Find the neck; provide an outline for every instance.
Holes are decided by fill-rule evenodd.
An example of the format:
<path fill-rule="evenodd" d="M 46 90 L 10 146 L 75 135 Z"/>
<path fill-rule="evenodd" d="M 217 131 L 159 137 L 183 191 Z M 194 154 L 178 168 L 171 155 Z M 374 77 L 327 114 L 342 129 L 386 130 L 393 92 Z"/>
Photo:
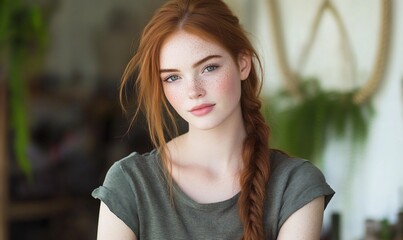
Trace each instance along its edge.
<path fill-rule="evenodd" d="M 242 165 L 242 153 L 243 143 L 246 133 L 240 109 L 239 108 L 238 116 L 212 129 L 204 130 L 197 129 L 190 126 L 189 128 L 189 132 L 183 135 L 181 140 L 182 142 L 180 145 L 184 147 L 179 151 L 185 155 L 179 159 L 184 159 L 185 162 L 198 165 L 215 171 L 226 171 L 229 169 L 235 170 L 236 169 L 240 169 Z"/>

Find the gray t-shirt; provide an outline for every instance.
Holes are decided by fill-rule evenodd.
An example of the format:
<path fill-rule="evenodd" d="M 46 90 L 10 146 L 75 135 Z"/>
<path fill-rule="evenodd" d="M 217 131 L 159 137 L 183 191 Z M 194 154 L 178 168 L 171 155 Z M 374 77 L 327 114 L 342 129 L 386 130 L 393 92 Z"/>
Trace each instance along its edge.
<path fill-rule="evenodd" d="M 196 202 L 188 196 L 173 182 L 172 194 L 169 194 L 169 184 L 163 174 L 162 166 L 157 152 L 153 151 L 144 155 L 133 153 L 117 162 L 109 169 L 103 185 L 93 191 L 92 196 L 104 202 L 112 212 L 131 228 L 139 240 L 157 239 L 166 240 L 173 239 L 177 240 L 202 239 L 225 239 L 232 240 L 241 238 L 243 229 L 239 216 L 237 201 L 239 197 L 239 193 L 233 197 L 221 202 L 202 204 Z M 309 161 L 288 157 L 279 152 L 273 151 L 271 159 L 272 172 L 267 188 L 267 194 L 264 217 L 266 239 L 276 239 L 282 225 L 289 216 L 309 202 L 320 196 L 325 196 L 325 207 L 335 193 L 329 186 L 320 170 L 313 165 Z"/>

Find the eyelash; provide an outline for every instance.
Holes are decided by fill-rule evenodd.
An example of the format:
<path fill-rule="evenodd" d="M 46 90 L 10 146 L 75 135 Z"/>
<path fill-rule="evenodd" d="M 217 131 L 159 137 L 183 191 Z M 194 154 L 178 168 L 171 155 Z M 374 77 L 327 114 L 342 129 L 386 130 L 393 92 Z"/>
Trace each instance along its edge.
<path fill-rule="evenodd" d="M 206 66 L 203 70 L 204 73 L 207 69 L 212 67 L 213 69 L 209 71 L 206 72 L 211 72 L 217 69 L 219 66 L 214 64 L 212 64 L 207 66 Z"/>
<path fill-rule="evenodd" d="M 170 75 L 163 79 L 164 82 L 170 83 L 175 81 L 179 79 L 179 77 L 178 75 Z M 202 72 L 204 73 L 205 71 L 210 72 L 211 72 L 217 69 L 220 66 L 213 64 L 206 66 L 203 70 Z M 174 80 L 170 79 L 173 77 L 177 77 L 178 79 Z M 214 68 L 210 70 L 206 70 L 209 68 Z"/>
<path fill-rule="evenodd" d="M 162 81 L 169 83 L 176 81 L 178 79 L 175 80 L 170 79 L 173 77 L 177 77 L 179 80 L 179 76 L 177 75 L 169 75 L 168 77 L 164 78 L 164 80 Z"/>

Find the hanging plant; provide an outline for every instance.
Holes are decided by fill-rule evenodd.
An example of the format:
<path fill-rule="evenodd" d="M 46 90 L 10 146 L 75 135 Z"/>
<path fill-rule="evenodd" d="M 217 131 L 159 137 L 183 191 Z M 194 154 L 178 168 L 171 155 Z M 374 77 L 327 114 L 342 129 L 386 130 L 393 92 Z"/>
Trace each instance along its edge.
<path fill-rule="evenodd" d="M 42 14 L 39 7 L 31 6 L 20 0 L 0 0 L 0 79 L 5 82 L 9 92 L 10 114 L 10 121 L 12 130 L 14 155 L 21 170 L 28 178 L 32 178 L 32 168 L 29 160 L 27 156 L 27 148 L 29 141 L 29 132 L 27 108 L 26 102 L 27 92 L 27 82 L 25 73 L 32 68 L 32 62 L 28 62 L 32 59 L 32 50 L 36 48 L 42 48 L 45 42 L 46 36 L 45 26 L 42 20 Z"/>
<path fill-rule="evenodd" d="M 277 50 L 277 58 L 286 88 L 275 96 L 267 100 L 264 110 L 266 116 L 273 127 L 273 146 L 286 150 L 291 154 L 311 160 L 319 164 L 329 136 L 334 135 L 339 138 L 347 136 L 351 132 L 352 142 L 357 146 L 363 143 L 367 135 L 369 121 L 374 112 L 369 101 L 371 97 L 375 92 L 381 81 L 385 66 L 388 51 L 391 15 L 391 0 L 381 1 L 381 25 L 377 50 L 374 64 L 369 80 L 362 86 L 347 92 L 323 91 L 317 79 L 304 79 L 300 76 L 303 66 L 307 61 L 316 37 L 319 24 L 324 15 L 324 11 L 329 11 L 336 22 L 345 52 L 350 54 L 345 58 L 351 60 L 351 75 L 355 76 L 355 67 L 353 54 L 346 28 L 336 7 L 331 0 L 323 0 L 314 19 L 306 46 L 302 51 L 299 66 L 293 71 L 288 62 L 284 41 L 281 21 L 276 0 L 268 0 L 275 46 Z"/>
<path fill-rule="evenodd" d="M 327 142 L 330 137 L 334 136 L 340 139 L 350 136 L 355 148 L 362 145 L 367 137 L 369 121 L 374 112 L 370 102 L 368 102 L 358 105 L 354 103 L 354 91 L 348 92 L 325 91 L 320 87 L 318 79 L 306 79 L 299 89 L 304 96 L 304 101 L 296 101 L 288 92 L 283 91 L 265 101 L 264 112 L 266 117 L 273 128 L 272 132 L 273 138 L 272 146 L 287 151 L 289 154 L 311 160 L 314 164 L 319 164 Z"/>

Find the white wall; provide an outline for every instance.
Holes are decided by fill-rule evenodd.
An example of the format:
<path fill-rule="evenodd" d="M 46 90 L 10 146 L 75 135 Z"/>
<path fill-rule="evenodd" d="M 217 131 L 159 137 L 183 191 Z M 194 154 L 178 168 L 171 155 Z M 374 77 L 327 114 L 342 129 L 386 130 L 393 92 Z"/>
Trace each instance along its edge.
<path fill-rule="evenodd" d="M 364 223 L 367 218 L 381 219 L 385 218 L 395 223 L 398 209 L 403 207 L 403 61 L 403 1 L 393 1 L 390 53 L 383 81 L 372 100 L 376 113 L 370 125 L 369 135 L 364 147 L 353 155 L 350 141 L 346 139 L 339 141 L 332 139 L 326 149 L 323 170 L 329 183 L 337 193 L 326 211 L 326 224 L 332 212 L 337 211 L 342 214 L 342 240 L 361 239 L 364 235 Z M 341 51 L 343 45 L 334 20 L 329 13 L 325 14 L 311 55 L 301 73 L 306 76 L 317 76 L 326 88 L 344 90 L 363 84 L 368 79 L 372 72 L 378 40 L 378 33 L 380 25 L 380 0 L 353 1 L 349 0 L 332 0 L 341 14 L 347 29 L 354 59 L 349 58 L 347 53 Z M 237 12 L 245 26 L 254 36 L 253 40 L 263 57 L 266 69 L 266 92 L 273 92 L 283 85 L 274 47 L 268 9 L 266 0 L 227 0 L 226 2 Z M 278 0 L 284 25 L 283 29 L 289 62 L 293 69 L 297 68 L 302 48 L 306 42 L 310 26 L 321 0 L 302 1 L 296 0 Z"/>

